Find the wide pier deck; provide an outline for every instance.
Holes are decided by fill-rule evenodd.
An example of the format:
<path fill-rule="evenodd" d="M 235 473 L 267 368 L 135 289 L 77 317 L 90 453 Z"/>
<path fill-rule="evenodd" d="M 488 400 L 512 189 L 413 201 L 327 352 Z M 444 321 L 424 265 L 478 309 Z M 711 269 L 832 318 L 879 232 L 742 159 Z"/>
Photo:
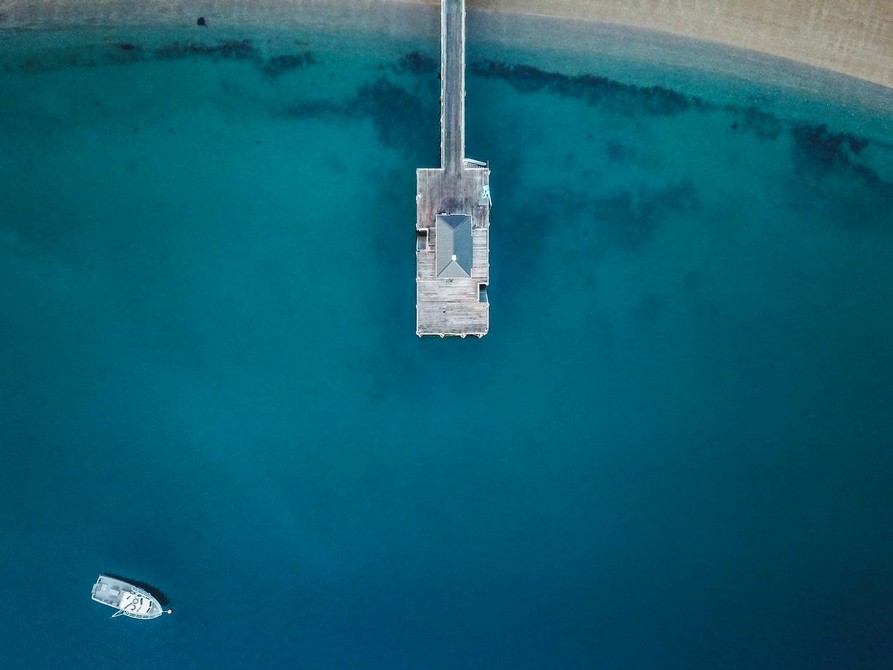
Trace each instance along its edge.
<path fill-rule="evenodd" d="M 441 167 L 417 169 L 417 335 L 484 336 L 489 331 L 489 305 L 487 291 L 489 283 L 489 167 L 465 158 L 465 0 L 441 0 Z"/>

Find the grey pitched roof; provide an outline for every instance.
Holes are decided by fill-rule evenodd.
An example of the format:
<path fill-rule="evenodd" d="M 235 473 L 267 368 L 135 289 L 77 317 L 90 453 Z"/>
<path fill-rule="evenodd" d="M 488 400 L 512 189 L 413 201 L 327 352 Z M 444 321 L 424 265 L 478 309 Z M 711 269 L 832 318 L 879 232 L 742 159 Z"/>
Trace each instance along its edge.
<path fill-rule="evenodd" d="M 441 277 L 467 277 L 471 276 L 473 253 L 471 223 L 471 216 L 463 214 L 438 214 L 436 218 L 436 276 Z"/>

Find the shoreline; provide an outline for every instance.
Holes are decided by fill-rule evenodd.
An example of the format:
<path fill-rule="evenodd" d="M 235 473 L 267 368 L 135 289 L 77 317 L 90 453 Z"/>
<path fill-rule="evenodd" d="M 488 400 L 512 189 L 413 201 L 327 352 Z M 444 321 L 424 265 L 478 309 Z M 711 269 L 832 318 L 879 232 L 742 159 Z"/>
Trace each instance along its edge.
<path fill-rule="evenodd" d="M 571 22 L 575 28 L 594 32 L 629 29 L 644 34 L 652 33 L 657 44 L 671 37 L 741 50 L 761 56 L 784 59 L 893 89 L 893 13 L 884 11 L 885 0 L 838 0 L 836 6 L 802 0 L 776 4 L 770 0 L 743 0 L 736 3 L 720 0 L 704 3 L 694 0 L 640 0 L 634 4 L 620 0 L 603 0 L 597 4 L 586 0 L 467 0 L 470 16 L 477 11 L 492 16 L 497 27 L 495 34 L 482 36 L 517 43 L 532 34 L 528 27 L 524 35 L 512 34 L 511 18 L 548 19 Z M 282 26 L 297 24 L 361 29 L 404 35 L 437 28 L 439 0 L 254 0 L 210 0 L 199 7 L 211 27 L 231 30 L 240 26 Z M 89 27 L 166 26 L 193 27 L 199 9 L 181 0 L 158 0 L 140 5 L 139 9 L 123 0 L 0 0 L 0 31 Z M 406 9 L 425 8 L 414 21 L 406 21 Z"/>
<path fill-rule="evenodd" d="M 654 31 L 785 59 L 857 78 L 893 89 L 893 17 L 888 0 L 792 0 L 782 3 L 771 0 L 711 0 L 707 2 L 700 0 L 598 0 L 468 0 L 468 6 L 489 11 L 578 20 Z M 427 4 L 438 4 L 438 0 L 413 0 Z"/>

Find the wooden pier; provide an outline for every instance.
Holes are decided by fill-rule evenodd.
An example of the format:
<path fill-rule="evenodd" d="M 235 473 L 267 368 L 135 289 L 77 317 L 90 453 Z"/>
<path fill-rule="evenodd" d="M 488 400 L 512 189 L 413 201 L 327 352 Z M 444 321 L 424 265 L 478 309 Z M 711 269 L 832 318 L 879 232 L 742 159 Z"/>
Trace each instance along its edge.
<path fill-rule="evenodd" d="M 417 169 L 417 335 L 460 336 L 474 335 L 482 338 L 489 331 L 489 305 L 487 291 L 489 280 L 489 213 L 490 209 L 489 168 L 486 164 L 465 158 L 465 0 L 441 0 L 441 167 Z"/>

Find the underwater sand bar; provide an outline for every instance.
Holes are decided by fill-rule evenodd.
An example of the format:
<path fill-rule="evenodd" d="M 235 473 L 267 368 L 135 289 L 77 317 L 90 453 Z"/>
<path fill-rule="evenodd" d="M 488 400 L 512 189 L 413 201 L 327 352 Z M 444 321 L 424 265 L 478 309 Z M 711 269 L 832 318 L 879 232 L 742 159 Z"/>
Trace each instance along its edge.
<path fill-rule="evenodd" d="M 485 164 L 465 159 L 465 119 L 464 110 L 465 88 L 465 0 L 443 0 L 441 8 L 441 167 L 417 169 L 417 277 L 417 335 L 464 336 L 472 335 L 481 337 L 489 331 L 489 305 L 487 295 L 489 279 L 489 169 Z"/>

